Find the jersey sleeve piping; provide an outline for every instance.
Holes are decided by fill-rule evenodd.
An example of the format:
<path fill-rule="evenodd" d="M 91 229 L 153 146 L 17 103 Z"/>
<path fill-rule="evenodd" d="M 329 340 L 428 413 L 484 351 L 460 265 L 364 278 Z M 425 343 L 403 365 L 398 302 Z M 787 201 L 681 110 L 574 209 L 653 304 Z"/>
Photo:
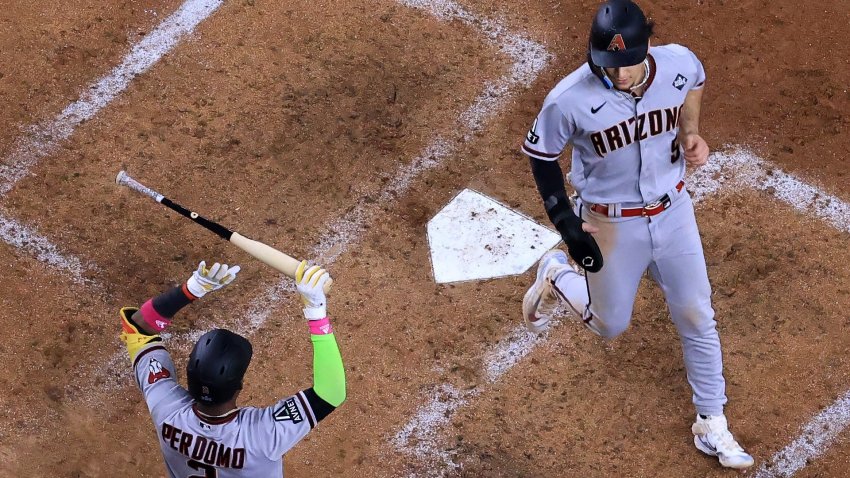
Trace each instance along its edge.
<path fill-rule="evenodd" d="M 549 161 L 558 159 L 562 153 L 553 154 L 540 152 L 533 149 L 529 147 L 524 143 L 521 148 L 523 153 L 527 155 L 536 159 L 545 160 Z"/>
<path fill-rule="evenodd" d="M 296 393 L 296 397 L 297 397 L 303 409 L 305 410 L 309 425 L 311 430 L 316 427 L 316 419 L 303 391 Z"/>

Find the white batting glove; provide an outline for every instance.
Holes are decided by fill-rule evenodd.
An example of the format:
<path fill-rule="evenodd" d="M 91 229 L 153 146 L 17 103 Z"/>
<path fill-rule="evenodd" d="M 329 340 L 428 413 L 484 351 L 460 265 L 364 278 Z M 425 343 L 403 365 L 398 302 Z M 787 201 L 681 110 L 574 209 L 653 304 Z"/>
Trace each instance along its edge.
<path fill-rule="evenodd" d="M 309 320 L 319 320 L 327 317 L 327 312 L 326 297 L 324 291 L 324 285 L 331 278 L 327 271 L 316 265 L 307 268 L 307 261 L 302 261 L 299 265 L 296 271 L 296 278 L 297 290 L 300 295 L 304 304 L 303 310 L 305 317 Z"/>
<path fill-rule="evenodd" d="M 215 264 L 207 270 L 205 261 L 201 261 L 197 269 L 187 281 L 186 286 L 187 290 L 195 297 L 200 298 L 209 292 L 217 290 L 231 283 L 241 269 L 238 265 L 230 267 L 226 264 L 213 263 Z"/>

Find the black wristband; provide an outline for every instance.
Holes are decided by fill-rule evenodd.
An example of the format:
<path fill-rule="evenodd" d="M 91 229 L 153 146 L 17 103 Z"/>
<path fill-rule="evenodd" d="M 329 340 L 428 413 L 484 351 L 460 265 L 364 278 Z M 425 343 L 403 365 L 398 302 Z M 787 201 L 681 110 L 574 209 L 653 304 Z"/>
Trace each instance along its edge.
<path fill-rule="evenodd" d="M 182 286 L 178 286 L 167 291 L 152 299 L 152 304 L 157 313 L 159 313 L 162 317 L 171 318 L 181 309 L 191 303 L 191 301 L 184 292 Z"/>

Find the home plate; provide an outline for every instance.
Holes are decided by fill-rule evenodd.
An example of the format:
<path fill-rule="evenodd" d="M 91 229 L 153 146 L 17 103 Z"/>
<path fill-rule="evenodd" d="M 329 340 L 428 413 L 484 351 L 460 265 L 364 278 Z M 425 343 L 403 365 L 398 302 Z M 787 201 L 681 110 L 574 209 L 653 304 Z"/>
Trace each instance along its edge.
<path fill-rule="evenodd" d="M 427 230 L 435 282 L 445 283 L 495 278 L 524 273 L 561 240 L 560 235 L 525 216 L 476 191 L 465 189 L 449 202 L 427 225 Z"/>

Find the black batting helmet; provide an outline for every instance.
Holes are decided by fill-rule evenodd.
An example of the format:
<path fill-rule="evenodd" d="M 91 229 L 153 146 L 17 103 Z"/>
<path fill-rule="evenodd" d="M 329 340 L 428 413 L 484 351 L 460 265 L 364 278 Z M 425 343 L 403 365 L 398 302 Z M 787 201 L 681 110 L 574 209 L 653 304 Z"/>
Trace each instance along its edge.
<path fill-rule="evenodd" d="M 640 8 L 630 0 L 608 0 L 600 6 L 594 18 L 591 29 L 589 41 L 589 56 L 593 65 L 600 67 L 616 68 L 636 65 L 642 62 L 647 56 L 649 45 L 649 40 L 653 30 L 653 24 L 649 22 Z"/>
<path fill-rule="evenodd" d="M 213 405 L 226 402 L 232 398 L 238 390 L 241 390 L 243 377 L 250 363 L 252 355 L 252 347 L 249 341 L 243 337 L 230 331 L 222 329 L 215 329 L 202 336 L 194 346 L 187 364 L 187 376 L 189 393 L 196 401 L 206 404 Z"/>

